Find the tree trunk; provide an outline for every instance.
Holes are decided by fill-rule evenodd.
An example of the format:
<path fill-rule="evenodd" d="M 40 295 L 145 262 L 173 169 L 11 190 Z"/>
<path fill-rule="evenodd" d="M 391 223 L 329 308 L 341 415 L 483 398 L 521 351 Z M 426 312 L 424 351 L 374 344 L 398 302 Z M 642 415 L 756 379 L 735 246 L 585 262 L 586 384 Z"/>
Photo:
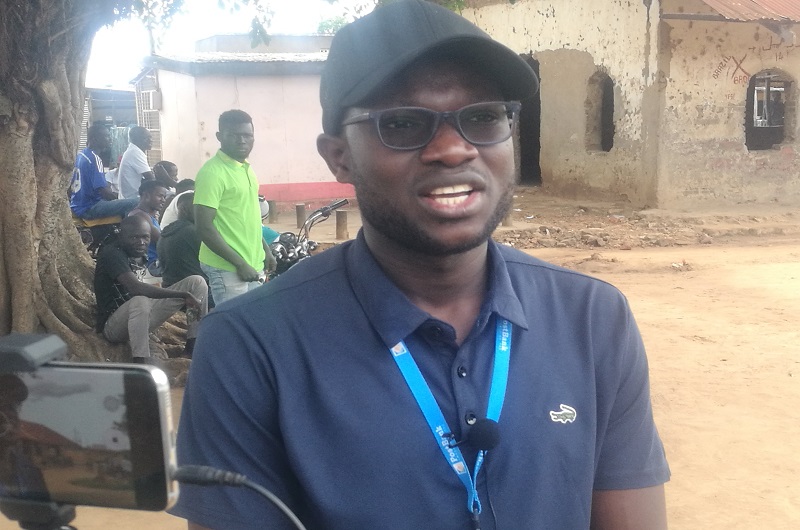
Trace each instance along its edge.
<path fill-rule="evenodd" d="M 70 358 L 89 361 L 122 360 L 127 354 L 126 346 L 112 346 L 94 332 L 95 301 L 92 286 L 94 264 L 82 244 L 72 221 L 66 194 L 77 150 L 84 97 L 84 81 L 92 40 L 99 28 L 115 20 L 114 3 L 103 0 L 2 0 L 0 8 L 0 336 L 13 332 L 28 333 L 51 332 L 63 338 L 70 348 Z"/>

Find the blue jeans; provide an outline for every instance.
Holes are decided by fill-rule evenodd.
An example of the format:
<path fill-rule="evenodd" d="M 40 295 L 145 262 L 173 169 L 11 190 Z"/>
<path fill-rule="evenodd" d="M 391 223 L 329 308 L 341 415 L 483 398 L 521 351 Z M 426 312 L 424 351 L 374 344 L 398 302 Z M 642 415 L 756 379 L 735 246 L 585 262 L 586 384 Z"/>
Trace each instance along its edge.
<path fill-rule="evenodd" d="M 80 217 L 84 219 L 96 219 L 104 217 L 117 216 L 124 217 L 133 209 L 138 205 L 139 199 L 119 199 L 115 200 L 101 200 L 90 208 Z"/>
<path fill-rule="evenodd" d="M 247 282 L 241 280 L 236 272 L 229 271 L 213 267 L 204 263 L 200 263 L 201 268 L 208 278 L 208 283 L 214 302 L 215 306 L 227 301 L 256 288 L 263 284 L 257 281 Z"/>

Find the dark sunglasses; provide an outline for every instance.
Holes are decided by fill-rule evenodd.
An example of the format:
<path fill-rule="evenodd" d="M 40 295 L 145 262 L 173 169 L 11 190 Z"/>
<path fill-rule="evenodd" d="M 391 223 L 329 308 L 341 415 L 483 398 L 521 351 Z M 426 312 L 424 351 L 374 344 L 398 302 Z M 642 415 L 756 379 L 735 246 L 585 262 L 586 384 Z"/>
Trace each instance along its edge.
<path fill-rule="evenodd" d="M 381 141 L 386 147 L 397 150 L 415 150 L 426 146 L 434 137 L 443 121 L 450 123 L 468 143 L 478 146 L 483 146 L 501 143 L 509 139 L 515 129 L 521 107 L 520 102 L 483 102 L 466 106 L 454 111 L 439 112 L 421 107 L 400 107 L 377 110 L 354 116 L 345 120 L 342 126 L 368 121 L 373 122 Z"/>

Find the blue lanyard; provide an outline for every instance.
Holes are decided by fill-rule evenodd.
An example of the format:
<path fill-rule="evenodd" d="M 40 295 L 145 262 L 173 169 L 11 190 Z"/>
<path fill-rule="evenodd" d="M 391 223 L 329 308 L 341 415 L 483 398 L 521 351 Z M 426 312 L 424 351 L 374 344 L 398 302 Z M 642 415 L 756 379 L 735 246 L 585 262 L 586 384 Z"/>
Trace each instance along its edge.
<path fill-rule="evenodd" d="M 476 486 L 478 474 L 485 457 L 485 450 L 480 450 L 477 455 L 473 476 L 470 476 L 466 462 L 459 448 L 450 445 L 452 431 L 447 424 L 438 404 L 413 357 L 403 341 L 399 341 L 390 351 L 427 422 L 445 459 L 461 481 L 468 493 L 468 511 L 472 514 L 480 514 L 481 508 Z M 497 318 L 494 363 L 486 417 L 495 421 L 499 420 L 506 392 L 511 348 L 511 324 L 506 319 Z"/>

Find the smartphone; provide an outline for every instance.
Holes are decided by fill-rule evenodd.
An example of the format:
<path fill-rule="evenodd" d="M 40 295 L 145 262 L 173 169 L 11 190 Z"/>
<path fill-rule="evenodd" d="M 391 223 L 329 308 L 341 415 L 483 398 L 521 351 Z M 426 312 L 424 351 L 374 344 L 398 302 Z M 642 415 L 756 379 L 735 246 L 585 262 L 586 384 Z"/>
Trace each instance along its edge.
<path fill-rule="evenodd" d="M 161 369 L 144 365 L 51 362 L 33 371 L 0 374 L 0 497 L 84 505 L 158 511 L 168 509 L 178 497 L 177 484 L 170 480 L 171 471 L 175 466 L 174 434 L 171 415 L 168 379 Z"/>

